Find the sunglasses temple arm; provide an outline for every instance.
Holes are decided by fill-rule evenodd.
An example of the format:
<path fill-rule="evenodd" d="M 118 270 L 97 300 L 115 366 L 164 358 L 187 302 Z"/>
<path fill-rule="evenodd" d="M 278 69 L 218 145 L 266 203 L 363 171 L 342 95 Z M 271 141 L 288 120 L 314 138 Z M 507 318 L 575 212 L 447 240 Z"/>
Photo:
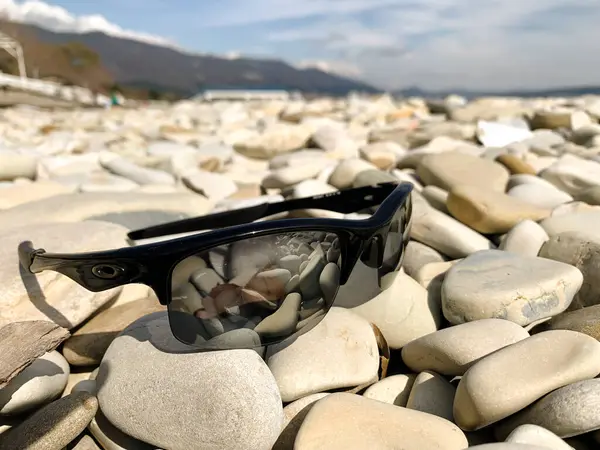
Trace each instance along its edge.
<path fill-rule="evenodd" d="M 69 255 L 47 253 L 44 249 L 35 249 L 30 241 L 24 241 L 19 244 L 18 249 L 18 253 L 20 265 L 25 271 L 33 274 L 48 270 L 55 270 L 61 266 L 64 265 L 65 261 L 70 260 Z M 86 254 L 91 256 L 94 254 Z"/>
<path fill-rule="evenodd" d="M 120 250 L 65 254 L 53 253 L 48 253 L 43 249 L 35 249 L 30 241 L 26 241 L 19 244 L 18 249 L 19 263 L 25 273 L 35 274 L 45 271 L 55 271 L 69 278 L 88 290 L 98 292 L 127 284 L 140 282 L 142 271 L 139 264 L 127 264 L 127 258 L 123 258 L 123 254 Z M 90 267 L 96 264 L 117 266 L 125 269 L 125 275 L 117 278 L 105 279 L 94 274 Z"/>
<path fill-rule="evenodd" d="M 36 259 L 36 255 L 43 252 L 42 250 L 35 249 L 30 241 L 26 241 L 20 243 L 18 247 L 18 251 L 19 261 L 22 268 L 31 273 L 36 273 L 32 269 L 34 263 Z"/>
<path fill-rule="evenodd" d="M 320 209 L 343 213 L 351 213 L 378 205 L 392 192 L 397 185 L 396 183 L 384 183 L 376 186 L 368 186 L 329 193 L 315 196 L 270 203 L 266 203 L 250 207 L 221 212 L 199 217 L 172 222 L 132 231 L 128 235 L 128 239 L 135 240 L 153 238 L 174 234 L 178 234 L 220 228 L 249 223 L 262 218 L 288 211 L 303 209 Z"/>

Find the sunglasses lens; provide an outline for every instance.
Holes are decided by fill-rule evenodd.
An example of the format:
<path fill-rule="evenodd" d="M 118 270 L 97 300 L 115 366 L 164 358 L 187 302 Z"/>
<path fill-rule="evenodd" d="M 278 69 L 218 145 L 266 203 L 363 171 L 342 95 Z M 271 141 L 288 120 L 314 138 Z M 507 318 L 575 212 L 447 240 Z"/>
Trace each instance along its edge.
<path fill-rule="evenodd" d="M 379 279 L 390 273 L 398 270 L 401 265 L 405 250 L 408 243 L 411 223 L 412 206 L 409 197 L 407 201 L 397 210 L 391 222 L 387 235 L 382 264 L 379 270 Z"/>
<path fill-rule="evenodd" d="M 374 239 L 367 244 L 361 256 L 357 261 L 348 280 L 338 291 L 336 306 L 347 308 L 357 307 L 372 299 L 391 286 L 392 277 L 385 276 L 399 270 L 409 239 L 412 209 L 410 196 L 396 211 L 387 230 L 384 249 L 380 247 L 379 240 Z"/>
<path fill-rule="evenodd" d="M 171 284 L 172 300 L 168 307 L 172 332 L 179 340 L 198 348 L 212 349 L 253 348 L 279 342 L 294 334 L 307 331 L 319 322 L 332 304 L 339 287 L 341 260 L 340 242 L 336 234 L 318 231 L 303 231 L 276 234 L 250 238 L 200 252 L 180 261 L 173 270 Z"/>

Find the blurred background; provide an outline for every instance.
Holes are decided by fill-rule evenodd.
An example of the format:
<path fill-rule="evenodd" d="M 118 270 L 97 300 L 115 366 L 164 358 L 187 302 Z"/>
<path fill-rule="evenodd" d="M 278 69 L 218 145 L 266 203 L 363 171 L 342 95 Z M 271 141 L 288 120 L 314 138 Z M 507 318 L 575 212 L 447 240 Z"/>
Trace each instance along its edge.
<path fill-rule="evenodd" d="M 28 95 L 4 94 L 2 102 L 28 99 L 34 94 L 87 103 L 100 103 L 119 102 L 130 100 L 170 101 L 196 96 L 208 90 L 237 89 L 301 92 L 305 95 L 345 95 L 351 92 L 376 93 L 388 92 L 400 96 L 441 97 L 456 93 L 468 98 L 485 95 L 551 96 L 600 93 L 600 58 L 595 57 L 597 26 L 600 16 L 600 4 L 595 0 L 491 0 L 484 2 L 470 0 L 229 0 L 210 1 L 172 0 L 90 1 L 57 0 L 53 2 L 2 0 L 0 4 L 0 71 L 0 86 L 11 91 L 20 90 Z"/>

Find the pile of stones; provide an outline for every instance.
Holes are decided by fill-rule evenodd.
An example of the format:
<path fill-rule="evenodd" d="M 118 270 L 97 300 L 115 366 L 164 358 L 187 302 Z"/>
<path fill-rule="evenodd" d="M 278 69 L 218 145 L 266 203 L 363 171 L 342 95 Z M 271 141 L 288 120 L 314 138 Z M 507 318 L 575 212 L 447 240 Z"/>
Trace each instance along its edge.
<path fill-rule="evenodd" d="M 22 105 L 0 111 L 0 449 L 306 450 L 318 449 L 511 450 L 592 450 L 600 446 L 600 284 L 600 98 L 483 98 L 470 101 L 454 96 L 439 100 L 348 97 L 287 102 L 205 103 L 191 101 L 126 109 L 47 110 Z M 366 291 L 359 271 L 338 295 L 333 307 L 316 327 L 292 342 L 262 348 L 201 353 L 185 351 L 171 333 L 165 309 L 147 286 L 134 284 L 93 294 L 59 273 L 26 274 L 19 266 L 17 245 L 26 239 L 50 252 L 83 252 L 137 245 L 126 240 L 128 230 L 255 204 L 309 196 L 391 181 L 412 183 L 414 208 L 410 238 L 401 270 L 387 275 L 381 291 Z M 292 213 L 306 217 L 357 218 L 361 216 L 313 209 Z"/>

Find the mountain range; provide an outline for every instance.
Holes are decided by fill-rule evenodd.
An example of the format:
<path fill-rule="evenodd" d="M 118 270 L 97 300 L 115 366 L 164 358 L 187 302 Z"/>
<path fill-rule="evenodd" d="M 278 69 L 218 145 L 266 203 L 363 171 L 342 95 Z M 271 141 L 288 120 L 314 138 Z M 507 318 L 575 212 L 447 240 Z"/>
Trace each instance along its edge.
<path fill-rule="evenodd" d="M 105 92 L 117 88 L 129 97 L 174 99 L 192 96 L 206 89 L 242 88 L 247 89 L 284 89 L 310 94 L 345 95 L 351 91 L 376 94 L 384 91 L 368 83 L 315 68 L 300 69 L 278 59 L 261 59 L 244 57 L 232 58 L 190 53 L 172 48 L 108 35 L 100 32 L 80 33 L 55 32 L 33 25 L 18 23 L 0 19 L 0 31 L 20 42 L 24 50 L 28 75 L 38 78 L 59 80 L 64 83 L 85 86 L 96 91 Z M 494 95 L 527 97 L 542 96 L 575 96 L 587 94 L 600 94 L 600 86 L 571 87 L 524 91 L 476 91 L 464 89 L 447 90 L 434 92 L 413 87 L 392 91 L 393 96 L 404 97 L 443 98 L 450 94 L 457 94 L 469 98 Z M 18 73 L 16 61 L 7 52 L 0 52 L 0 71 L 14 74 Z"/>
<path fill-rule="evenodd" d="M 0 20 L 0 31 L 20 42 L 23 47 L 29 74 L 43 78 L 56 78 L 76 84 L 86 83 L 92 89 L 103 91 L 114 85 L 127 89 L 142 91 L 166 92 L 181 96 L 193 95 L 205 89 L 243 88 L 248 89 L 283 89 L 318 94 L 344 95 L 351 91 L 376 93 L 381 91 L 367 83 L 313 68 L 299 69 L 283 61 L 272 59 L 230 58 L 181 52 L 175 49 L 107 35 L 99 32 L 79 34 L 54 32 L 36 26 L 12 22 Z M 0 57 L 0 70 L 16 72 L 16 64 L 10 62 L 7 54 Z"/>

